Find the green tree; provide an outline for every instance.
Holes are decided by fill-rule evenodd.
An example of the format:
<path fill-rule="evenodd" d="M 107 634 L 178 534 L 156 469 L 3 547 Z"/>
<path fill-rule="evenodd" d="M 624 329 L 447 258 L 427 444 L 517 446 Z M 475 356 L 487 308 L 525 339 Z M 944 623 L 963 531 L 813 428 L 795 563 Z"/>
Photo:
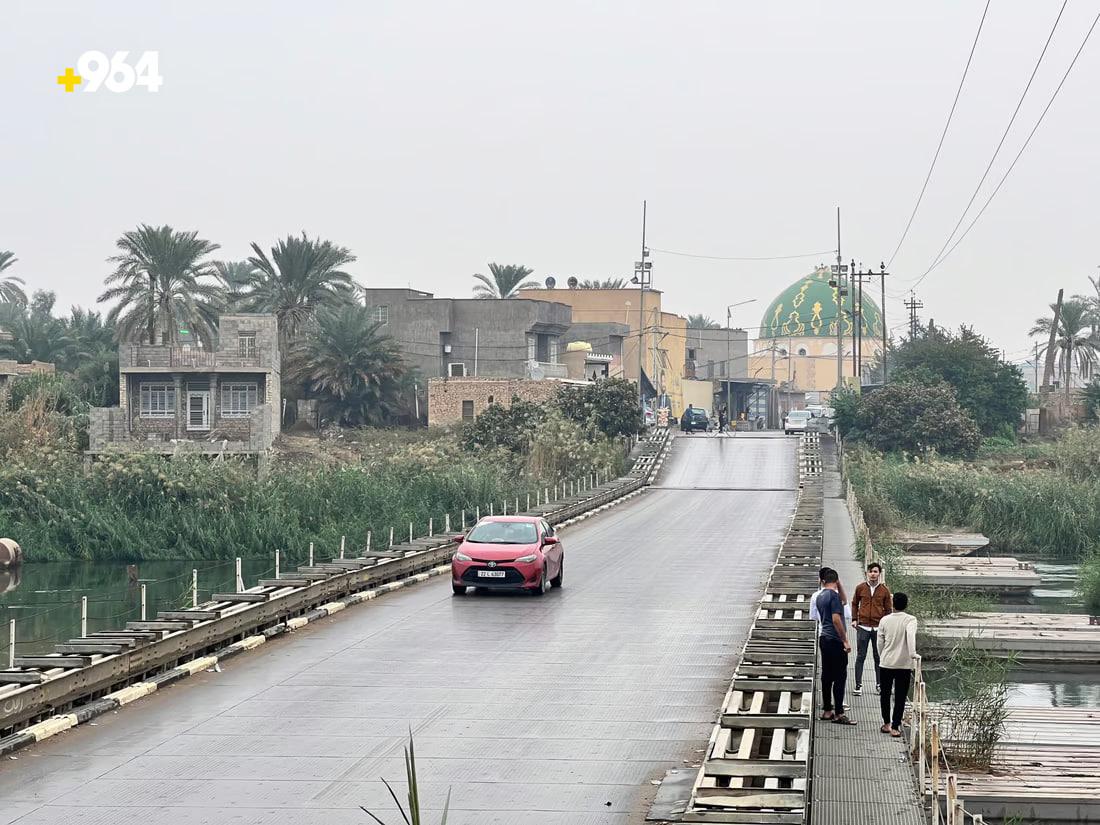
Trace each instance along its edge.
<path fill-rule="evenodd" d="M 214 339 L 216 322 L 209 309 L 221 303 L 220 287 L 212 281 L 213 267 L 205 258 L 220 247 L 198 236 L 197 232 L 178 232 L 169 226 L 153 227 L 143 224 L 136 230 L 127 232 L 115 243 L 121 253 L 108 259 L 117 268 L 104 281 L 108 287 L 98 298 L 99 302 L 117 301 L 108 313 L 107 321 L 115 327 L 120 340 L 136 340 L 144 327 L 144 340 L 154 344 L 157 328 L 174 342 L 180 325 L 195 326 L 200 339 L 210 342 Z"/>
<path fill-rule="evenodd" d="M 857 397 L 853 410 L 850 403 L 842 397 L 835 400 L 845 409 L 844 418 L 838 418 L 838 427 L 843 435 L 854 441 L 861 441 L 882 452 L 902 451 L 917 454 L 932 450 L 947 455 L 972 455 L 981 443 L 981 435 L 974 421 L 961 406 L 953 387 L 946 382 L 932 377 L 925 381 L 909 376 Z"/>
<path fill-rule="evenodd" d="M 26 304 L 27 296 L 23 289 L 24 281 L 20 278 L 12 274 L 4 275 L 3 273 L 7 270 L 18 260 L 11 251 L 0 250 L 0 302 L 21 305 Z"/>
<path fill-rule="evenodd" d="M 695 329 L 720 329 L 720 323 L 705 315 L 701 314 L 689 314 L 687 321 L 688 328 Z"/>
<path fill-rule="evenodd" d="M 490 405 L 472 421 L 463 426 L 460 439 L 463 449 L 474 452 L 503 449 L 515 455 L 527 454 L 532 437 L 537 428 L 545 421 L 549 411 L 548 406 L 525 401 L 513 396 L 509 407 L 499 403 Z"/>
<path fill-rule="evenodd" d="M 943 380 L 954 388 L 959 404 L 968 412 L 984 435 L 1014 433 L 1027 402 L 1026 386 L 1019 368 L 1015 365 L 1002 363 L 999 351 L 970 328 L 963 326 L 957 334 L 938 328 L 931 328 L 922 335 L 904 340 L 889 351 L 890 382 L 904 380 L 908 374 L 921 373 Z"/>
<path fill-rule="evenodd" d="M 61 319 L 69 336 L 76 344 L 81 356 L 78 362 L 65 364 L 63 368 L 72 374 L 77 392 L 93 406 L 111 406 L 118 403 L 119 393 L 118 349 L 113 326 L 105 322 L 100 313 L 78 307 L 73 307 L 68 318 Z"/>
<path fill-rule="evenodd" d="M 636 384 L 621 378 L 612 378 L 580 385 L 563 383 L 554 402 L 565 417 L 583 426 L 590 435 L 601 434 L 609 437 L 638 434 L 643 430 L 643 424 L 639 408 Z"/>
<path fill-rule="evenodd" d="M 317 312 L 316 321 L 293 347 L 289 365 L 290 371 L 303 385 L 308 395 L 320 401 L 323 414 L 347 426 L 392 424 L 408 405 L 403 399 L 409 389 L 409 371 L 401 359 L 398 346 L 391 338 L 379 331 L 381 325 L 373 320 L 368 309 L 355 303 L 335 307 L 326 307 Z"/>
<path fill-rule="evenodd" d="M 1090 377 L 1100 355 L 1100 341 L 1094 336 L 1093 327 L 1097 317 L 1090 306 L 1089 299 L 1078 296 L 1063 302 L 1055 331 L 1056 369 L 1062 377 L 1067 396 L 1073 387 L 1074 369 L 1084 380 Z M 1053 311 L 1051 316 L 1038 317 L 1029 332 L 1030 336 L 1041 336 L 1040 357 L 1045 356 L 1049 345 L 1049 338 L 1053 322 Z"/>
<path fill-rule="evenodd" d="M 246 261 L 217 261 L 213 262 L 214 275 L 221 288 L 223 299 L 223 305 L 222 310 L 232 312 L 240 309 L 254 269 L 251 263 Z"/>
<path fill-rule="evenodd" d="M 2 324 L 12 339 L 0 342 L 0 354 L 21 363 L 36 361 L 53 363 L 63 369 L 76 361 L 83 355 L 78 341 L 73 338 L 62 321 L 54 317 L 53 312 L 56 296 L 53 292 L 36 291 L 26 306 L 8 305 L 4 308 Z"/>
<path fill-rule="evenodd" d="M 476 274 L 472 276 L 481 283 L 475 285 L 473 292 L 475 297 L 485 299 L 503 299 L 515 297 L 519 289 L 538 288 L 540 284 L 527 278 L 533 274 L 533 270 L 521 265 L 502 265 L 495 263 L 488 263 L 490 275 Z"/>
<path fill-rule="evenodd" d="M 579 281 L 578 288 L 583 289 L 624 289 L 627 285 L 627 279 L 620 277 L 601 279 L 584 279 Z"/>
<path fill-rule="evenodd" d="M 281 344 L 285 352 L 320 310 L 351 303 L 355 299 L 354 280 L 343 268 L 357 259 L 350 251 L 327 240 L 311 239 L 303 232 L 302 237 L 289 236 L 272 247 L 270 257 L 255 243 L 251 245 L 254 255 L 246 261 L 252 270 L 244 274 L 238 270 L 233 277 L 244 276 L 243 286 L 238 290 L 241 307 L 249 311 L 274 313 L 278 319 Z"/>

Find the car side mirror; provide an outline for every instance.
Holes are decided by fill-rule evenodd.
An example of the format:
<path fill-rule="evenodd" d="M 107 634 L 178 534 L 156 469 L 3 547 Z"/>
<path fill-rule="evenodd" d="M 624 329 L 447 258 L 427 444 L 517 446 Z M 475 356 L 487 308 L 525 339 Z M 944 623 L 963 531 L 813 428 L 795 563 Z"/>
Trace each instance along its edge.
<path fill-rule="evenodd" d="M 456 543 L 460 543 L 464 541 L 467 535 L 461 533 L 454 535 L 453 539 Z"/>
<path fill-rule="evenodd" d="M 543 545 L 555 545 L 559 543 L 559 539 L 555 536 L 547 536 L 543 538 Z"/>

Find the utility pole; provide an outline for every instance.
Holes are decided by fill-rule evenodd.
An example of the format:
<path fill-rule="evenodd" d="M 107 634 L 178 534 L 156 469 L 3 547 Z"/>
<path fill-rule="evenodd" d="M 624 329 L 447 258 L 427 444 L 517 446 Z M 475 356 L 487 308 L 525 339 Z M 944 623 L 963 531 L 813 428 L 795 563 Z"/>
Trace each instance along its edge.
<path fill-rule="evenodd" d="M 863 273 L 857 273 L 855 260 L 852 259 L 849 272 L 849 282 L 852 293 L 852 359 L 853 375 L 861 386 L 861 377 L 862 355 L 861 351 L 862 337 L 862 291 Z"/>
<path fill-rule="evenodd" d="M 916 337 L 918 329 L 918 323 L 917 310 L 924 307 L 923 302 L 917 299 L 914 293 L 910 292 L 910 298 L 905 301 L 904 305 L 909 312 L 909 322 L 910 338 L 912 339 Z"/>
<path fill-rule="evenodd" d="M 843 313 L 843 300 L 846 292 L 843 277 L 843 269 L 841 249 L 841 230 L 840 207 L 837 206 L 837 251 L 834 278 L 829 284 L 837 290 L 836 309 L 837 339 L 837 389 L 843 385 L 843 334 L 842 329 Z"/>
<path fill-rule="evenodd" d="M 883 381 L 884 385 L 888 383 L 887 350 L 887 331 L 886 308 L 885 278 L 887 274 L 886 270 L 886 266 L 884 262 L 880 262 L 880 277 L 881 293 L 880 316 L 881 316 Z"/>
<path fill-rule="evenodd" d="M 638 283 L 640 291 L 639 306 L 638 355 L 639 374 L 638 378 L 640 410 L 644 420 L 645 406 L 644 385 L 643 380 L 644 374 L 645 330 L 645 291 L 652 264 L 648 261 L 649 251 L 646 246 L 646 220 L 647 202 L 643 199 L 643 213 L 641 243 L 641 259 L 635 262 L 634 269 L 635 273 L 632 283 Z"/>
<path fill-rule="evenodd" d="M 1034 376 L 1034 383 L 1035 387 L 1034 392 L 1038 395 L 1039 389 L 1039 375 L 1038 371 L 1039 347 L 1037 340 L 1034 344 L 1033 368 Z"/>

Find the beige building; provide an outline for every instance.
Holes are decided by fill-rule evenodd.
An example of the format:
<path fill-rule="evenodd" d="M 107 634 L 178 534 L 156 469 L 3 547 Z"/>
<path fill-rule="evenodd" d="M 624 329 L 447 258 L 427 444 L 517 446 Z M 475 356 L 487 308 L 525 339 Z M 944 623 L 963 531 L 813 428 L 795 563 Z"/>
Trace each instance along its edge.
<path fill-rule="evenodd" d="M 513 398 L 535 403 L 543 403 L 552 399 L 561 385 L 560 381 L 549 379 L 497 378 L 478 377 L 454 378 L 433 378 L 428 379 L 428 426 L 448 426 L 465 421 L 471 421 L 494 403 L 510 408 Z"/>
<path fill-rule="evenodd" d="M 573 325 L 624 324 L 627 330 L 622 342 L 621 359 L 609 375 L 633 381 L 639 381 L 639 344 L 641 344 L 642 381 L 647 397 L 667 395 L 673 414 L 678 416 L 686 405 L 683 399 L 682 384 L 686 359 L 687 322 L 682 316 L 662 311 L 662 291 L 629 289 L 526 289 L 519 292 L 521 298 L 551 301 L 571 306 Z M 597 350 L 600 342 L 589 341 Z"/>

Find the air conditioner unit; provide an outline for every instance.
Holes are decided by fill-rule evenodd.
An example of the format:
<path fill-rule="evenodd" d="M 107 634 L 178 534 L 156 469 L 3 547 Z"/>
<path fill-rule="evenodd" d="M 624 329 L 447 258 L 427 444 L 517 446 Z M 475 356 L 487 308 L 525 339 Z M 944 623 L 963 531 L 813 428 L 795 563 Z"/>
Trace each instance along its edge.
<path fill-rule="evenodd" d="M 452 353 L 452 345 L 450 344 L 444 344 L 443 347 L 443 352 L 448 355 Z"/>

